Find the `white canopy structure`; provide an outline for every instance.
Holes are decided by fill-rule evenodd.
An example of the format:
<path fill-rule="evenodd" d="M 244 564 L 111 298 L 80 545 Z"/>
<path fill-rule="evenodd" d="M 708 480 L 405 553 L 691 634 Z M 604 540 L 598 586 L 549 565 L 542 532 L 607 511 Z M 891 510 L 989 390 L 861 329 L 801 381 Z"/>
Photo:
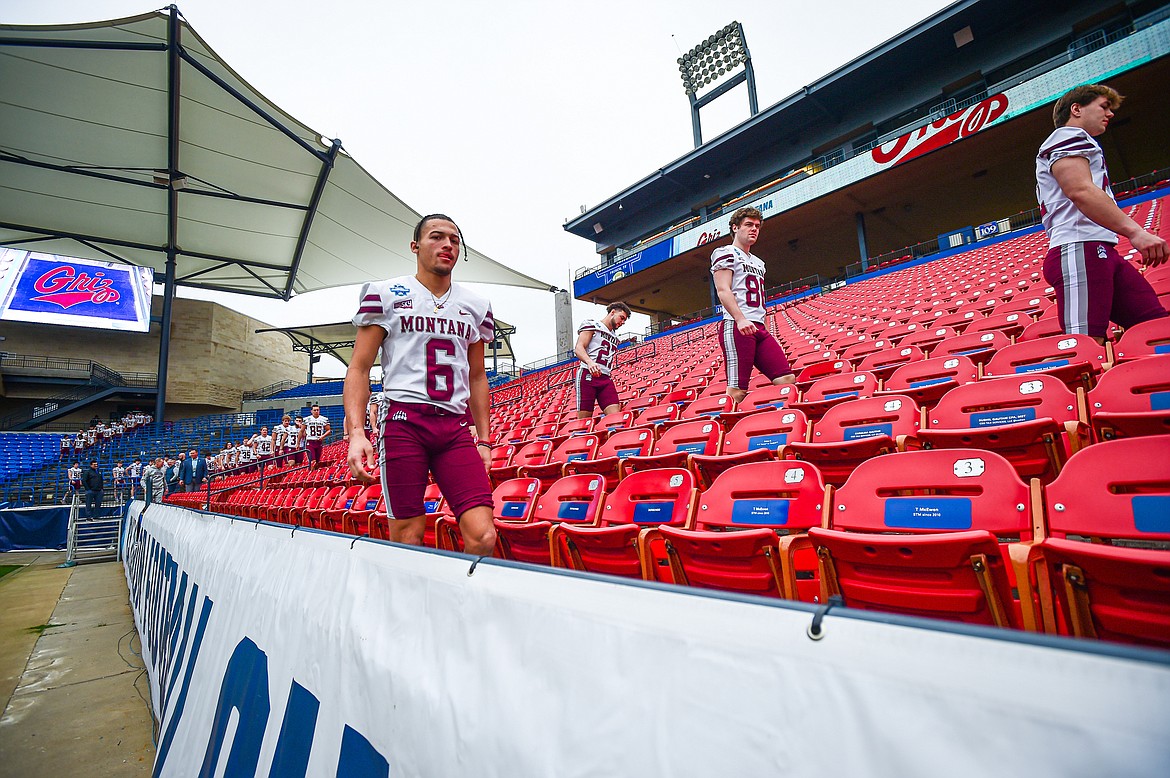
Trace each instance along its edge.
<path fill-rule="evenodd" d="M 420 214 L 396 197 L 344 152 L 340 140 L 327 138 L 289 116 L 236 74 L 184 20 L 174 5 L 160 11 L 118 20 L 67 26 L 0 26 L 0 245 L 79 257 L 117 261 L 154 268 L 165 280 L 158 419 L 162 418 L 170 310 L 175 285 L 286 299 L 294 294 L 412 272 L 416 264 L 408 245 Z M 555 286 L 514 271 L 469 247 L 459 270 L 460 281 L 554 290 Z"/>

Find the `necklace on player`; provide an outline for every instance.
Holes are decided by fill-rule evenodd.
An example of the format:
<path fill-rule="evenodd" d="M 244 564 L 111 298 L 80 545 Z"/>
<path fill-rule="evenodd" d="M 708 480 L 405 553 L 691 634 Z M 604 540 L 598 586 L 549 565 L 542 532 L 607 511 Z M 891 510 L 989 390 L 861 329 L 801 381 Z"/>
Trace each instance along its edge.
<path fill-rule="evenodd" d="M 434 306 L 433 312 L 438 313 L 442 307 L 443 308 L 446 303 L 447 299 L 450 295 L 453 288 L 452 286 L 442 297 L 437 298 L 428 290 L 428 292 L 432 298 Z"/>

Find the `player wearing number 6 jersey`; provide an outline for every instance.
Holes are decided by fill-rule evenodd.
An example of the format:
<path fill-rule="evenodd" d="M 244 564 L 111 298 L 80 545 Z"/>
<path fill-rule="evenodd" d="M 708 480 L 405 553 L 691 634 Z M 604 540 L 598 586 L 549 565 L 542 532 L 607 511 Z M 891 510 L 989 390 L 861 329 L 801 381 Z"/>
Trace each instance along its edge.
<path fill-rule="evenodd" d="M 350 430 L 363 429 L 369 395 L 369 373 L 380 347 L 383 376 L 383 455 L 379 462 L 370 441 L 361 435 L 350 435 L 348 461 L 353 475 L 364 481 L 371 480 L 365 469 L 380 468 L 392 541 L 421 545 L 425 528 L 424 494 L 429 470 L 459 522 L 467 552 L 479 556 L 491 555 L 495 542 L 491 490 L 487 472 L 490 465 L 489 389 L 484 364 L 485 343 L 494 339 L 494 321 L 489 301 L 450 280 L 461 249 L 462 239 L 458 226 L 447 216 L 436 214 L 424 217 L 415 228 L 411 249 L 417 256 L 417 274 L 363 285 L 354 324 L 359 328 L 344 387 L 345 412 Z M 471 422 L 483 441 L 472 438 Z"/>
<path fill-rule="evenodd" d="M 761 211 L 750 207 L 736 209 L 729 221 L 734 240 L 731 245 L 716 248 L 711 254 L 711 269 L 719 300 L 724 309 L 721 336 L 727 374 L 727 393 L 738 403 L 744 399 L 753 366 L 757 368 L 775 384 L 794 383 L 795 377 L 781 346 L 765 329 L 764 285 L 765 263 L 749 252 L 758 238 L 762 222 Z"/>
<path fill-rule="evenodd" d="M 619 412 L 620 408 L 618 393 L 611 378 L 619 343 L 616 332 L 626 321 L 631 313 L 629 308 L 624 302 L 614 302 L 607 306 L 606 315 L 599 320 L 587 319 L 580 325 L 574 351 L 581 363 L 575 378 L 578 418 L 588 418 L 592 415 L 595 402 L 606 414 Z"/>

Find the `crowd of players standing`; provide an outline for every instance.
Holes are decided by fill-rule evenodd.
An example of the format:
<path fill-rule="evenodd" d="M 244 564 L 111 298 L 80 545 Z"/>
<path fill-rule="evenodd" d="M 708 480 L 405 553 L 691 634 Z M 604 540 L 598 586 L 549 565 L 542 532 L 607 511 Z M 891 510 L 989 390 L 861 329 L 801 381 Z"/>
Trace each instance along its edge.
<path fill-rule="evenodd" d="M 194 449 L 171 456 L 160 456 L 144 461 L 137 456 L 126 466 L 120 461 L 114 463 L 107 477 L 96 459 L 91 460 L 87 470 L 76 457 L 67 472 L 69 486 L 64 501 L 71 501 L 75 495 L 85 499 L 88 516 L 92 518 L 101 504 L 107 485 L 111 486 L 117 503 L 129 498 L 148 497 L 156 502 L 171 493 L 199 490 L 213 474 L 238 469 L 243 473 L 258 472 L 269 464 L 304 463 L 306 456 L 313 467 L 319 462 L 324 441 L 332 430 L 329 419 L 321 414 L 319 406 L 314 405 L 307 417 L 284 416 L 280 424 L 270 430 L 266 425 L 258 432 L 236 443 L 228 442 L 216 453 Z M 95 424 L 72 439 L 63 437 L 62 452 L 68 443 L 71 451 L 98 453 L 105 440 L 100 431 L 123 427 L 117 434 L 151 423 L 152 417 L 147 414 L 131 414 L 118 425 Z M 84 442 L 79 450 L 73 448 L 74 440 Z M 91 432 L 96 432 L 95 443 L 89 443 Z"/>

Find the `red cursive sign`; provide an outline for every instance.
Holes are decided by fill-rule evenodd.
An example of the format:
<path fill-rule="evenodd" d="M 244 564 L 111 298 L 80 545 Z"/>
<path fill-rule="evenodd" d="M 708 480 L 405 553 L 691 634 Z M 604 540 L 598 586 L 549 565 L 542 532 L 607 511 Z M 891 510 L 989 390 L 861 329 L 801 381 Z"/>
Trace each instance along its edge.
<path fill-rule="evenodd" d="M 1008 98 L 1003 94 L 999 94 L 900 137 L 895 140 L 872 149 L 871 154 L 874 161 L 883 166 L 893 166 L 918 157 L 978 132 L 1004 114 L 1008 106 Z"/>
<path fill-rule="evenodd" d="M 104 277 L 103 273 L 97 271 L 92 278 L 83 272 L 79 273 L 71 266 L 60 266 L 44 273 L 33 284 L 34 290 L 42 294 L 32 300 L 50 302 L 59 305 L 64 309 L 86 302 L 100 304 L 117 302 L 120 298 L 118 291 L 112 286 L 112 280 Z"/>

